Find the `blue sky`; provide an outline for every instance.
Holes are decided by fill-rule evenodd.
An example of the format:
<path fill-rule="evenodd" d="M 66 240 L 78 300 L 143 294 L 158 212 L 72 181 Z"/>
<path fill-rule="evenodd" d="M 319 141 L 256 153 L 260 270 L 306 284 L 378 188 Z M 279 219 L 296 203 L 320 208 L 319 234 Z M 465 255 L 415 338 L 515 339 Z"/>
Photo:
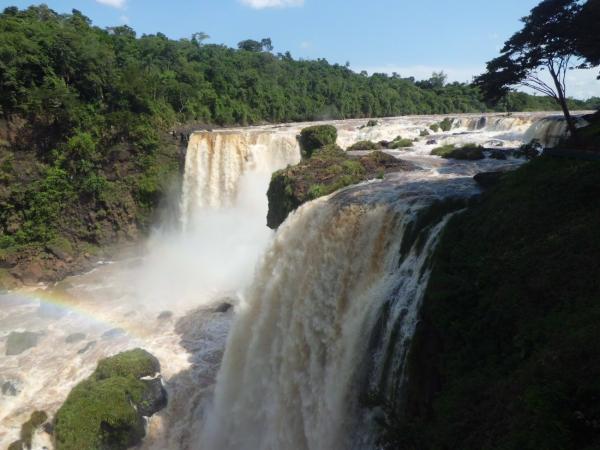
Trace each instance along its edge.
<path fill-rule="evenodd" d="M 343 64 L 348 60 L 354 70 L 397 72 L 404 76 L 426 77 L 434 70 L 444 70 L 452 80 L 466 81 L 483 70 L 486 61 L 496 56 L 503 42 L 520 27 L 519 20 L 540 0 L 504 0 L 500 2 L 475 0 L 372 0 L 368 2 L 361 0 L 173 0 L 169 2 L 162 0 L 46 0 L 47 5 L 60 12 L 68 12 L 75 7 L 87 15 L 100 27 L 126 23 L 140 33 L 154 33 L 160 31 L 173 38 L 189 37 L 193 32 L 202 31 L 212 36 L 208 42 L 223 43 L 234 47 L 242 39 L 271 37 L 277 53 L 289 50 L 294 57 L 312 58 L 323 57 L 332 62 Z M 600 82 L 595 80 L 596 72 L 577 72 L 570 76 L 570 95 L 582 98 L 600 94 Z M 0 0 L 2 6 L 16 5 L 22 8 L 30 5 L 32 1 L 18 0 Z"/>

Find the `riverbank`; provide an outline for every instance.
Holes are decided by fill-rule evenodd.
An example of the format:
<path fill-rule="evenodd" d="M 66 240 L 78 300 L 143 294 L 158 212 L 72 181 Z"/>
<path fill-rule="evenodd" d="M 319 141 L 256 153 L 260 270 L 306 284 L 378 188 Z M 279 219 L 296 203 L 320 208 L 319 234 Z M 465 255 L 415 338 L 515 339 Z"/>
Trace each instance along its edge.
<path fill-rule="evenodd" d="M 597 325 L 600 320 L 600 241 L 598 231 L 600 227 L 600 162 L 542 157 L 503 177 L 500 182 L 486 193 L 479 204 L 453 219 L 447 226 L 433 260 L 433 269 L 409 358 L 406 403 L 399 406 L 387 428 L 386 448 L 467 448 L 572 449 L 595 448 L 600 444 L 600 433 L 596 425 L 600 417 L 595 399 L 600 397 L 599 333 Z"/>

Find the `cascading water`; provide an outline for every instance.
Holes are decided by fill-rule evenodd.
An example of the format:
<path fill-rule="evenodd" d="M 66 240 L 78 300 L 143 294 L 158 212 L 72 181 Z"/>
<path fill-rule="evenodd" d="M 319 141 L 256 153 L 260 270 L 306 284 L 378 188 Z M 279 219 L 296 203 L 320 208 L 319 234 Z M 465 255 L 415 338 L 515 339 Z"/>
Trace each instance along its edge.
<path fill-rule="evenodd" d="M 231 331 L 217 384 L 214 407 L 202 432 L 200 448 L 209 450 L 328 449 L 373 448 L 374 443 L 359 394 L 372 385 L 380 386 L 390 371 L 389 351 L 409 339 L 415 326 L 419 304 L 428 278 L 427 260 L 445 220 L 441 217 L 419 230 L 415 229 L 417 217 L 437 199 L 463 197 L 477 191 L 472 180 L 461 178 L 440 182 L 420 174 L 412 174 L 392 182 L 369 184 L 345 190 L 327 199 L 318 200 L 301 208 L 282 226 L 266 254 L 245 302 L 238 308 L 237 317 Z M 369 339 L 384 307 L 390 310 L 380 339 Z M 364 361 L 373 342 L 372 354 Z"/>
<path fill-rule="evenodd" d="M 223 209 L 235 207 L 240 195 L 239 191 L 245 175 L 257 175 L 263 179 L 262 185 L 267 184 L 273 172 L 290 164 L 297 164 L 300 159 L 300 151 L 294 134 L 259 131 L 226 131 L 222 132 L 198 132 L 191 135 L 186 154 L 185 170 L 181 203 L 182 220 L 185 226 L 194 214 L 205 209 Z"/>

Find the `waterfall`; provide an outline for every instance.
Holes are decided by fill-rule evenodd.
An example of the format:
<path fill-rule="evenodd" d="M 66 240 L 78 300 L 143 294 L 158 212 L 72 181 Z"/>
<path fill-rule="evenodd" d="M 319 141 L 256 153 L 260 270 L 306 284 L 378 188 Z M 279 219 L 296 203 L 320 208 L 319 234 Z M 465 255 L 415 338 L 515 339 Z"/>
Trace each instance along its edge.
<path fill-rule="evenodd" d="M 244 131 L 198 132 L 191 135 L 187 148 L 181 205 L 183 228 L 200 211 L 207 209 L 233 208 L 240 194 L 240 187 L 246 175 L 253 174 L 259 177 L 262 185 L 267 186 L 272 173 L 291 164 L 297 164 L 300 159 L 300 150 L 294 134 L 279 133 L 257 130 L 244 130 Z"/>
<path fill-rule="evenodd" d="M 443 214 L 424 222 L 418 218 L 437 200 L 446 197 L 463 197 L 476 191 L 470 179 L 428 180 L 421 175 L 396 184 L 386 182 L 361 185 L 304 205 L 283 224 L 269 247 L 232 327 L 216 386 L 213 410 L 209 412 L 201 438 L 201 449 L 254 450 L 280 449 L 301 450 L 329 450 L 374 447 L 368 421 L 369 411 L 360 399 L 361 393 L 375 385 L 383 389 L 380 383 L 391 377 L 390 350 L 402 342 L 406 345 L 415 327 L 419 306 L 428 277 L 428 258 L 445 221 Z M 382 309 L 388 310 L 386 323 L 381 324 Z M 402 367 L 403 355 L 398 355 L 401 360 L 391 366 Z"/>
<path fill-rule="evenodd" d="M 527 143 L 537 139 L 544 147 L 550 148 L 556 146 L 568 133 L 566 120 L 562 117 L 546 117 L 534 123 L 526 132 L 524 140 Z"/>

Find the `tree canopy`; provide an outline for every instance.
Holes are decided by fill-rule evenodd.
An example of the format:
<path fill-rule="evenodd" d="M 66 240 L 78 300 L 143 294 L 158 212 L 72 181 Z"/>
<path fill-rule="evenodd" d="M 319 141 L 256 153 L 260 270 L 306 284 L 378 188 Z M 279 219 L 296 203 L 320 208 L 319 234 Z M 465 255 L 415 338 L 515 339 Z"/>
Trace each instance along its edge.
<path fill-rule="evenodd" d="M 523 28 L 512 36 L 505 44 L 500 55 L 487 64 L 487 72 L 476 78 L 475 84 L 481 88 L 487 101 L 497 101 L 506 96 L 513 87 L 519 85 L 533 89 L 555 100 L 561 108 L 569 125 L 571 133 L 575 133 L 575 126 L 570 114 L 567 98 L 566 76 L 573 58 L 581 54 L 578 48 L 578 36 L 583 33 L 577 29 L 580 23 L 589 20 L 590 2 L 584 6 L 578 0 L 544 0 L 534 8 L 528 16 L 522 19 Z M 592 39 L 584 38 L 580 42 L 590 43 Z M 543 75 L 544 71 L 549 74 L 549 81 Z M 585 32 L 590 33 L 592 28 L 588 27 Z M 589 63 L 594 63 L 593 58 L 588 58 Z"/>

